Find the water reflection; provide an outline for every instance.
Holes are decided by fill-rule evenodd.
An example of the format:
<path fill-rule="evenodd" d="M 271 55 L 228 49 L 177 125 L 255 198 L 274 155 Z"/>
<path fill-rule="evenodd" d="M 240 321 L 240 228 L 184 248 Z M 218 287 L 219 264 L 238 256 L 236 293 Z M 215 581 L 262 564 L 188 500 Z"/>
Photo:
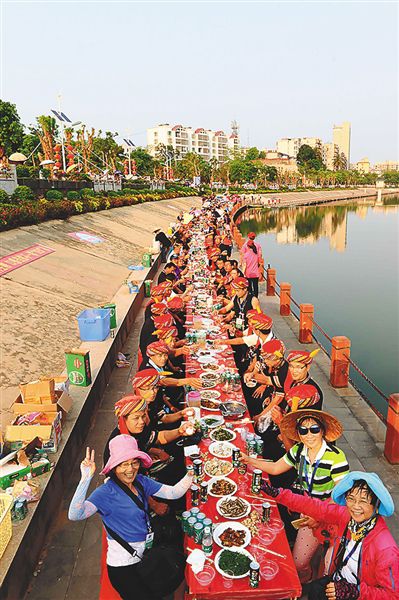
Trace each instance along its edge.
<path fill-rule="evenodd" d="M 257 233 L 274 233 L 277 244 L 313 244 L 323 237 L 329 239 L 330 249 L 339 252 L 344 252 L 347 244 L 347 218 L 349 213 L 355 213 L 360 219 L 365 219 L 369 211 L 376 212 L 397 212 L 399 208 L 399 196 L 390 196 L 377 202 L 377 198 L 363 200 L 353 203 L 342 201 L 326 205 L 288 208 L 268 208 L 248 210 L 241 215 L 237 221 L 243 234 L 253 231 Z"/>

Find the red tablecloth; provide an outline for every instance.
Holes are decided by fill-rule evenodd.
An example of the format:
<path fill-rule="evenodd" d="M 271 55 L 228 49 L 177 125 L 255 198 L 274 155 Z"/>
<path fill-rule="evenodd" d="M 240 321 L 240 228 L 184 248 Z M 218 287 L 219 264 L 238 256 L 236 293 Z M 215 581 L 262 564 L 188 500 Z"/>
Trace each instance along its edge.
<path fill-rule="evenodd" d="M 283 529 L 268 548 L 272 551 L 284 555 L 284 559 L 265 552 L 263 557 L 277 562 L 279 570 L 274 579 L 267 581 L 260 578 L 259 588 L 249 588 L 249 577 L 234 580 L 232 588 L 226 589 L 221 575 L 216 570 L 216 575 L 211 584 L 205 587 L 201 586 L 196 579 L 191 567 L 187 564 L 186 575 L 189 590 L 186 594 L 186 600 L 210 600 L 214 598 L 224 598 L 232 600 L 256 599 L 254 598 L 271 599 L 294 598 L 301 595 L 301 587 L 290 549 Z M 239 476 L 236 468 L 228 477 L 238 483 L 240 477 L 246 479 L 247 486 L 237 490 L 237 495 L 248 500 L 254 508 L 261 510 L 261 502 L 268 501 L 272 504 L 271 518 L 280 518 L 276 503 L 263 493 L 258 494 L 256 499 L 250 496 L 255 496 L 251 490 L 252 472 L 250 468 L 245 476 Z M 198 506 L 215 524 L 227 521 L 217 513 L 216 506 L 218 499 L 208 495 L 207 502 Z M 231 348 L 230 347 L 218 355 L 218 364 L 222 365 L 231 370 L 236 369 Z M 242 390 L 225 392 L 223 383 L 215 387 L 221 394 L 221 400 L 232 398 L 245 402 L 243 397 Z M 244 444 L 238 430 L 241 426 L 236 419 L 227 419 L 232 422 L 237 435 L 232 443 L 244 450 Z M 199 446 L 205 462 L 208 457 L 209 440 L 203 440 Z M 201 365 L 195 359 L 188 357 L 186 364 L 187 370 L 193 367 L 200 369 Z M 185 536 L 185 548 L 193 549 L 199 547 L 192 538 Z M 251 543 L 246 549 L 251 553 L 251 544 L 264 545 L 257 536 L 251 539 Z M 201 416 L 213 416 L 221 413 L 207 410 L 201 408 Z M 220 548 L 215 542 L 211 557 L 213 560 Z M 189 491 L 187 497 L 187 510 L 191 509 L 191 499 Z M 253 432 L 253 427 L 251 423 L 243 425 Z M 248 410 L 242 419 L 249 418 Z M 189 315 L 187 326 L 192 322 Z M 194 376 L 199 376 L 200 370 Z M 205 480 L 210 479 L 205 475 Z"/>

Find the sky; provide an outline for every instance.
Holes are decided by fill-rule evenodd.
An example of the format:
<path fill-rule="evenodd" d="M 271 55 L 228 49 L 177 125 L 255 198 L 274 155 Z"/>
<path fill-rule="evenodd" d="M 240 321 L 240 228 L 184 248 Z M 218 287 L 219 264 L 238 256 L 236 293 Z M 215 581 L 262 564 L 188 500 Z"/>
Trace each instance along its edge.
<path fill-rule="evenodd" d="M 103 131 L 108 130 L 130 137 L 138 145 L 146 145 L 146 129 L 162 122 L 229 131 L 233 118 L 239 122 L 241 145 L 274 148 L 279 137 L 315 136 L 332 142 L 332 126 L 348 120 L 352 124 L 351 163 L 368 156 L 372 163 L 398 159 L 398 4 L 385 2 L 123 2 L 37 1 L 1 0 L 1 99 L 15 103 L 23 123 L 32 124 L 38 114 L 48 114 L 51 108 L 57 108 L 57 95 L 62 94 L 62 110 L 74 121 L 78 120 Z"/>

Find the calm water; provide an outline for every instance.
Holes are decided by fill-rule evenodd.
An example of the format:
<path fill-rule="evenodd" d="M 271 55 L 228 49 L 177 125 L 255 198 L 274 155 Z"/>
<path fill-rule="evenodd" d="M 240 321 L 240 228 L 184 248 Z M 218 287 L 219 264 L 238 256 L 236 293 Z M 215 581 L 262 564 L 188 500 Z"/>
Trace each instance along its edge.
<path fill-rule="evenodd" d="M 248 211 L 242 215 L 240 226 L 243 235 L 251 231 L 256 232 L 263 249 L 265 261 L 277 270 L 277 281 L 291 282 L 293 298 L 299 303 L 308 302 L 315 306 L 315 319 L 331 337 L 335 335 L 347 335 L 352 341 L 351 358 L 386 395 L 399 391 L 399 197 L 384 198 L 382 205 L 371 199 L 350 204 L 343 202 L 291 209 L 268 209 Z M 387 403 L 351 368 L 351 376 L 354 382 L 374 405 L 386 416 Z M 329 351 L 328 341 L 315 330 L 315 335 Z"/>

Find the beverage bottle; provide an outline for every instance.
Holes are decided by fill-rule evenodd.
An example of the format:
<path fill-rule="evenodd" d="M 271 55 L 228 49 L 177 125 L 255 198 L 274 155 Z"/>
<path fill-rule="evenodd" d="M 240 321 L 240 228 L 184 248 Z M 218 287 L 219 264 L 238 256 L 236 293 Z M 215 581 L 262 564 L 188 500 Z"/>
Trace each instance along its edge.
<path fill-rule="evenodd" d="M 212 554 L 213 546 L 213 541 L 212 537 L 211 528 L 209 527 L 205 527 L 203 532 L 202 541 L 202 548 L 203 552 L 207 555 L 211 555 Z"/>

